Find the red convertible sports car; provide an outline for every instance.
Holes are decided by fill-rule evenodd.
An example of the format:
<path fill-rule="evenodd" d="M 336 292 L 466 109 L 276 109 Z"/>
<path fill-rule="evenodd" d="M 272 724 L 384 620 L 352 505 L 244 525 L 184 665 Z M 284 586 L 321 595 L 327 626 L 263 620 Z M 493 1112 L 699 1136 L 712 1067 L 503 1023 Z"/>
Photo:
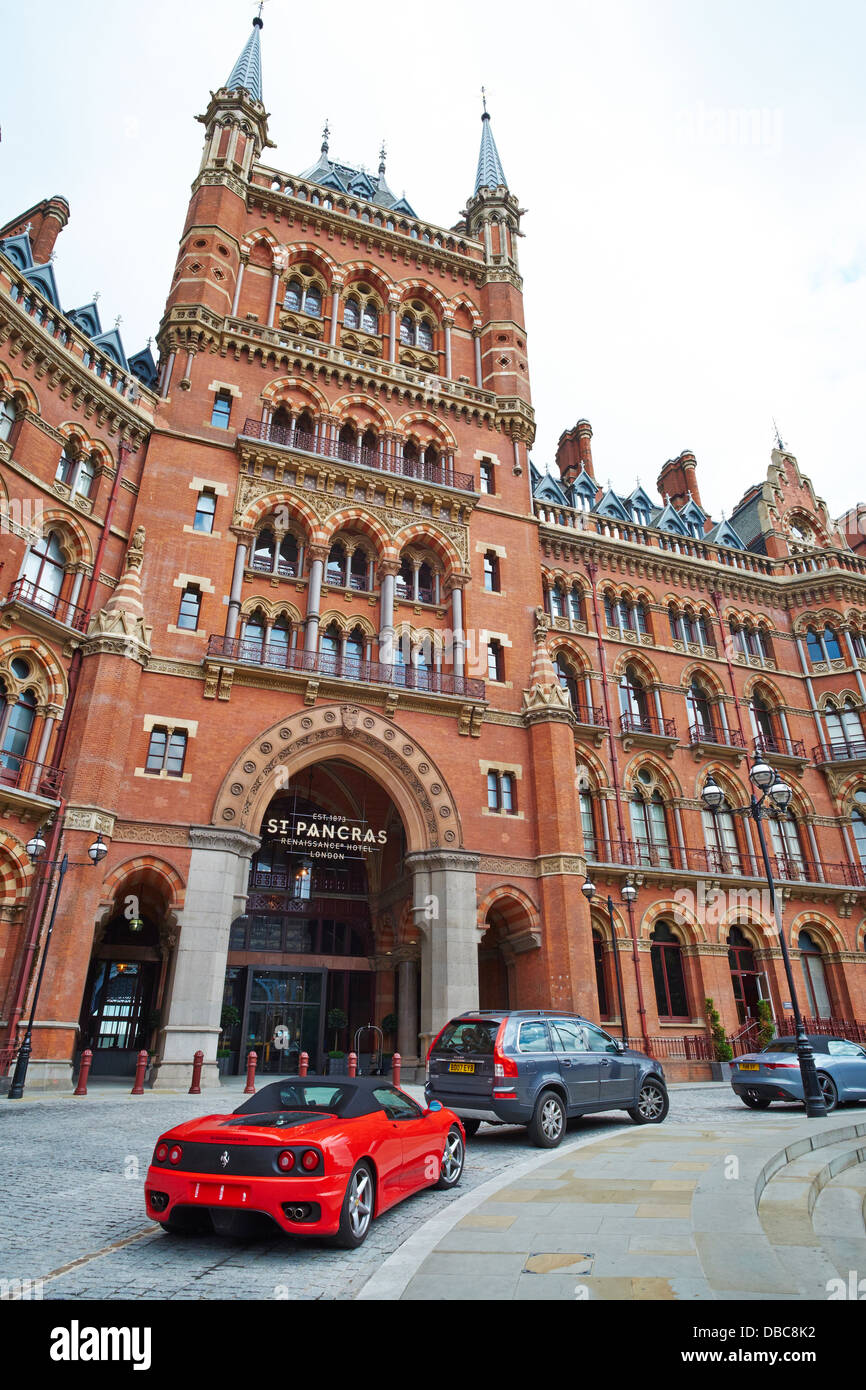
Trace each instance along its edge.
<path fill-rule="evenodd" d="M 338 1244 L 351 1249 L 363 1243 L 373 1218 L 408 1196 L 428 1186 L 449 1189 L 459 1184 L 464 1164 L 465 1136 L 461 1121 L 436 1101 L 425 1111 L 411 1097 L 382 1078 L 288 1077 L 267 1085 L 229 1115 L 210 1115 L 180 1124 L 159 1138 L 145 1182 L 146 1214 L 172 1233 L 215 1230 L 222 1234 L 239 1234 L 251 1229 L 250 1217 L 269 1218 L 283 1231 L 298 1236 L 333 1236 Z"/>

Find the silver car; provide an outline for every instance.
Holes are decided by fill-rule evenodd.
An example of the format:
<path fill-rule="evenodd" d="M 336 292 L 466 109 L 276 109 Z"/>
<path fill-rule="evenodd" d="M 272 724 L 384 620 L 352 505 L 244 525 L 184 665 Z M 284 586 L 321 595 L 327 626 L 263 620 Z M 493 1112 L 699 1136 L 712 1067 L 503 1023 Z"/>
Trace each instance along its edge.
<path fill-rule="evenodd" d="M 761 1051 L 744 1055 L 732 1062 L 731 1083 L 734 1091 L 749 1108 L 766 1109 L 773 1102 L 803 1103 L 804 1096 L 795 1036 L 775 1038 Z M 828 1113 L 840 1105 L 866 1101 L 866 1046 L 834 1036 L 809 1035 L 809 1041 L 814 1054 L 819 1083 Z"/>

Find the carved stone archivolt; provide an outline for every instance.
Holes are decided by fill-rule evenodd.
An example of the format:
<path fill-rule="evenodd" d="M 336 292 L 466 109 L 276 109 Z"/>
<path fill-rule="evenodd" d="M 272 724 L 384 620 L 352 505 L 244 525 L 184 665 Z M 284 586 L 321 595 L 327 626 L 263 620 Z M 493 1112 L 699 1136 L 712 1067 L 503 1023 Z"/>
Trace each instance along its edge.
<path fill-rule="evenodd" d="M 365 706 L 344 703 L 316 706 L 273 724 L 240 753 L 224 778 L 212 810 L 213 826 L 257 835 L 269 801 L 286 784 L 286 769 L 292 775 L 313 764 L 339 756 L 371 775 L 390 794 L 403 820 L 410 850 L 460 850 L 463 843 L 462 829 L 456 804 L 435 762 L 417 741 L 380 713 Z"/>

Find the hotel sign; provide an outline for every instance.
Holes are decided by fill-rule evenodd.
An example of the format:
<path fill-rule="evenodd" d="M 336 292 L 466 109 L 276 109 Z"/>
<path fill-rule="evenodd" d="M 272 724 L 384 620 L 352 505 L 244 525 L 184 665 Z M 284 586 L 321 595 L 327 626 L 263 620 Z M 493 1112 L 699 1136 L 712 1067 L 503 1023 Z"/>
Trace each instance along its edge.
<path fill-rule="evenodd" d="M 383 830 L 374 831 L 365 821 L 355 821 L 345 817 L 325 812 L 297 812 L 286 818 L 270 817 L 265 824 L 266 834 L 295 852 L 301 851 L 315 859 L 341 859 L 375 852 L 387 843 L 387 832 Z"/>

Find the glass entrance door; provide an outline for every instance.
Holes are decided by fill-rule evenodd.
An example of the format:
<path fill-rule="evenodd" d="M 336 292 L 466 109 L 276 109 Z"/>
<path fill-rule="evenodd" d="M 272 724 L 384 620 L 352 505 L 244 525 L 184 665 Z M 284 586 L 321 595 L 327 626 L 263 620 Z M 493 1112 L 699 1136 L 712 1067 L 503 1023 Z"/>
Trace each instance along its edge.
<path fill-rule="evenodd" d="M 258 1056 L 257 1074 L 297 1074 L 300 1054 L 306 1050 L 310 1059 L 310 1071 L 316 1070 L 320 1051 L 323 971 L 293 971 L 252 967 L 249 997 L 244 1032 L 246 1046 L 244 1051 L 255 1050 Z M 288 1044 L 283 1047 L 278 1045 L 283 1039 Z"/>

